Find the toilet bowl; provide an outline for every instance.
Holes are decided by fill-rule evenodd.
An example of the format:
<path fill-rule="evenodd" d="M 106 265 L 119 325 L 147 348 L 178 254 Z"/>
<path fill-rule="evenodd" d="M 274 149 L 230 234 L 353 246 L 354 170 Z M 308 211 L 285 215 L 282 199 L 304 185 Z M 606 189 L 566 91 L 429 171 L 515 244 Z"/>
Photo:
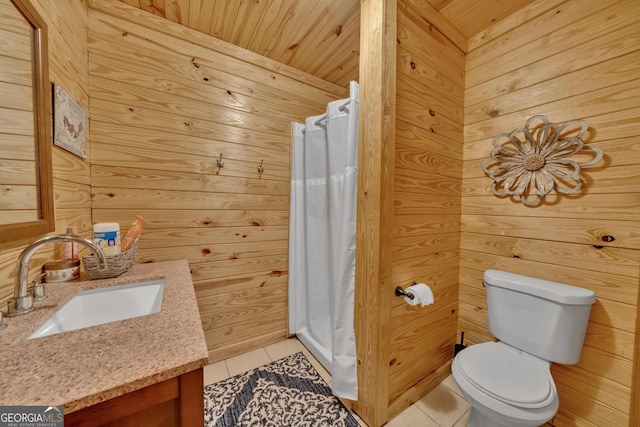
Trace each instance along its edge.
<path fill-rule="evenodd" d="M 452 367 L 453 376 L 460 390 L 472 406 L 472 414 L 468 427 L 536 427 L 545 423 L 553 417 L 557 411 L 559 404 L 556 388 L 550 370 L 550 363 L 542 360 L 499 342 L 489 342 L 468 347 L 455 358 Z"/>
<path fill-rule="evenodd" d="M 552 362 L 570 365 L 579 362 L 592 305 L 595 301 L 595 294 L 590 290 L 568 285 L 496 270 L 487 270 L 484 275 L 489 331 L 500 341 L 482 343 L 467 347 L 456 355 L 452 364 L 453 376 L 460 390 L 472 406 L 468 427 L 538 427 L 553 418 L 559 407 L 559 399 L 550 368 Z"/>

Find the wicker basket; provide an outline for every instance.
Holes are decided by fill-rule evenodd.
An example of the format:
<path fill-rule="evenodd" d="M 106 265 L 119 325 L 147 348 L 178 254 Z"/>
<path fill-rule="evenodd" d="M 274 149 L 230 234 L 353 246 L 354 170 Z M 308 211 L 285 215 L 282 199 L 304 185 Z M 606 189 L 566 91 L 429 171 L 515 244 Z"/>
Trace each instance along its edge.
<path fill-rule="evenodd" d="M 106 262 L 107 266 L 106 270 L 99 270 L 97 258 L 94 254 L 90 254 L 83 257 L 82 260 L 87 276 L 91 280 L 114 278 L 119 276 L 129 270 L 133 266 L 135 259 L 137 248 L 137 243 L 133 243 L 135 244 L 127 251 L 118 255 L 110 255 L 106 256 Z"/>

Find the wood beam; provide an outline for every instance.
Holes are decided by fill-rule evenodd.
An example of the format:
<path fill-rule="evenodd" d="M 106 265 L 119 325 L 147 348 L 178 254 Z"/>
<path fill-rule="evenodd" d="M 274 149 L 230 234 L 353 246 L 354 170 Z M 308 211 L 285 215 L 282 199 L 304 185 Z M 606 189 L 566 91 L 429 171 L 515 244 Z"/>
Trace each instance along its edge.
<path fill-rule="evenodd" d="M 382 426 L 388 419 L 389 389 L 388 372 L 390 300 L 393 296 L 391 282 L 391 239 L 393 212 L 393 176 L 395 141 L 396 44 L 397 37 L 396 0 L 361 0 L 360 87 L 360 130 L 358 176 L 358 189 L 356 275 L 356 306 L 355 321 L 358 363 L 358 381 L 359 397 L 352 407 L 370 427 Z"/>

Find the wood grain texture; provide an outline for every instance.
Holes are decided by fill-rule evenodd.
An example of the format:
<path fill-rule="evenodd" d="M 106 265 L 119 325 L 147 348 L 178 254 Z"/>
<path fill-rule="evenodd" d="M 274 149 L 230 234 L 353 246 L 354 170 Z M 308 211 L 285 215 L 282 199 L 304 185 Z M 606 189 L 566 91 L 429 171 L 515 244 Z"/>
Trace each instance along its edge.
<path fill-rule="evenodd" d="M 561 404 L 553 425 L 636 425 L 639 418 L 631 410 L 638 398 L 631 375 L 637 375 L 636 346 L 640 234 L 637 223 L 640 182 L 637 171 L 640 160 L 637 149 L 638 127 L 630 125 L 640 117 L 638 107 L 638 27 L 640 8 L 637 2 L 625 1 L 590 2 L 572 0 L 565 2 L 538 2 L 524 8 L 470 40 L 466 71 L 464 148 L 458 332 L 464 331 L 469 344 L 493 340 L 487 325 L 482 274 L 485 269 L 495 268 L 589 288 L 596 293 L 597 303 L 593 306 L 582 358 L 576 366 L 552 366 Z M 480 164 L 489 154 L 493 136 L 523 125 L 527 118 L 537 114 L 545 114 L 553 121 L 561 122 L 578 118 L 587 120 L 589 129 L 585 142 L 602 147 L 606 155 L 602 163 L 592 169 L 583 169 L 584 191 L 578 197 L 550 195 L 541 206 L 529 208 L 513 200 L 493 196 L 489 189 L 490 181 L 481 171 Z M 614 235 L 614 242 L 606 243 L 603 236 Z"/>
<path fill-rule="evenodd" d="M 2 170 L 0 174 L 0 242 L 4 243 L 26 236 L 38 236 L 54 229 L 51 183 L 50 152 L 49 138 L 50 132 L 50 104 L 47 56 L 40 53 L 47 50 L 47 35 L 46 24 L 30 4 L 5 0 L 0 3 L 0 49 L 2 53 L 0 71 L 0 91 L 3 95 L 0 104 L 0 140 L 3 146 L 0 163 Z"/>
<path fill-rule="evenodd" d="M 461 192 L 464 55 L 458 46 L 429 22 L 434 10 L 414 1 L 400 1 L 398 6 L 397 109 L 394 173 L 394 198 L 392 272 L 388 294 L 392 299 L 389 357 L 389 406 L 394 414 L 405 409 L 418 398 L 417 391 L 424 393 L 437 384 L 434 380 L 442 375 L 440 369 L 452 360 L 457 316 L 460 210 L 459 197 Z M 413 282 L 425 282 L 431 287 L 436 302 L 430 307 L 412 307 L 393 295 L 395 286 L 408 287 Z"/>
<path fill-rule="evenodd" d="M 471 2 L 463 0 L 452 0 L 448 1 L 436 0 L 428 0 L 429 3 L 434 5 L 441 15 L 453 26 L 459 30 L 466 39 L 468 39 L 519 10 L 529 5 L 533 1 L 525 0 L 515 0 L 507 2 L 499 2 L 488 0 L 479 0 Z"/>
<path fill-rule="evenodd" d="M 354 403 L 354 408 L 367 425 L 379 427 L 388 420 L 389 385 L 389 330 L 392 267 L 391 234 L 393 223 L 393 168 L 395 151 L 396 45 L 397 35 L 396 0 L 366 0 L 361 2 L 361 14 L 360 113 L 359 124 L 360 134 L 358 168 L 358 182 L 356 236 L 358 247 L 367 247 L 366 251 L 356 250 L 355 305 L 355 331 L 358 362 L 358 401 Z"/>
<path fill-rule="evenodd" d="M 413 0 L 387 1 L 382 12 L 378 1 L 361 4 L 378 24 L 358 32 L 365 49 L 346 43 L 330 48 L 357 28 L 361 10 L 351 2 L 334 2 L 332 12 L 308 23 L 319 27 L 313 35 L 292 19 L 297 12 L 313 10 L 319 2 L 302 2 L 267 13 L 267 1 L 235 8 L 232 3 L 189 0 L 151 2 L 92 0 L 88 19 L 86 2 L 38 2 L 34 3 L 50 25 L 51 75 L 91 114 L 88 161 L 54 147 L 52 155 L 58 232 L 71 225 L 87 236 L 92 222 L 116 220 L 124 227 L 139 213 L 149 220 L 137 259 L 140 263 L 187 257 L 193 269 L 194 284 L 204 315 L 212 360 L 218 360 L 286 337 L 286 242 L 290 120 L 321 112 L 328 100 L 345 97 L 347 80 L 361 79 L 365 135 L 366 207 L 360 236 L 374 248 L 359 265 L 368 272 L 360 276 L 360 305 L 368 305 L 357 322 L 373 322 L 359 360 L 367 365 L 364 381 L 369 387 L 357 407 L 371 425 L 380 425 L 436 384 L 448 368 L 456 332 L 452 315 L 470 345 L 494 339 L 488 331 L 481 273 L 488 268 L 498 268 L 591 288 L 597 295 L 582 359 L 575 367 L 553 367 L 562 403 L 554 425 L 636 425 L 639 419 L 637 319 L 640 235 L 638 205 L 640 201 L 638 130 L 639 9 L 631 0 L 515 2 L 500 10 L 482 1 L 472 8 L 463 0 L 430 0 L 428 9 Z M 544 205 L 533 209 L 491 195 L 479 165 L 488 154 L 492 137 L 522 125 L 530 116 L 542 113 L 558 122 L 583 117 L 590 125 L 587 142 L 604 148 L 605 164 L 585 171 L 585 194 L 575 197 L 549 197 Z M 396 285 L 405 285 L 420 277 L 433 286 L 439 304 L 426 309 L 443 331 L 414 347 L 408 342 L 427 328 L 418 312 L 390 294 Z M 0 246 L 0 271 L 8 284 L 0 288 L 0 300 L 11 294 L 16 257 L 27 241 Z M 427 354 L 438 360 L 436 371 L 391 373 Z M 211 31 L 236 43 L 279 55 L 281 63 L 211 37 Z M 44 250 L 33 258 L 33 274 L 51 255 Z M 323 51 L 313 59 L 303 57 L 313 44 Z M 267 298 L 263 306 L 251 302 L 252 294 Z M 407 318 L 409 329 L 388 330 Z M 255 168 L 264 159 L 266 172 L 260 177 Z M 222 171 L 215 166 L 221 152 L 226 162 Z M 296 70 L 304 66 L 327 81 Z M 245 20 L 253 24 L 242 32 L 236 25 Z M 306 41 L 305 52 L 293 40 L 298 36 Z M 346 62 L 332 62 L 331 55 L 340 53 Z M 17 63 L 6 71 L 21 76 Z M 603 244 L 603 235 L 614 235 L 615 241 Z M 260 39 L 250 28 L 267 34 Z"/>
<path fill-rule="evenodd" d="M 203 369 L 201 368 L 190 372 L 94 405 L 82 409 L 77 411 L 65 414 L 65 424 L 72 426 L 90 426 L 95 425 L 95 420 L 99 419 L 101 424 L 110 427 L 133 427 L 145 425 L 167 425 L 188 427 L 203 426 L 204 401 L 202 397 L 203 381 Z"/>
<path fill-rule="evenodd" d="M 291 121 L 323 113 L 329 100 L 344 98 L 346 89 L 256 55 L 248 55 L 245 50 L 117 2 L 101 0 L 93 2 L 89 14 L 89 86 L 92 113 L 91 202 L 94 221 L 118 221 L 124 230 L 138 213 L 148 220 L 138 246 L 138 262 L 155 262 L 170 259 L 189 260 L 211 362 L 287 337 L 288 229 Z M 261 175 L 256 168 L 263 162 L 264 171 Z M 221 154 L 224 166 L 216 166 Z"/>
<path fill-rule="evenodd" d="M 123 1 L 150 14 L 158 16 L 265 56 L 344 87 L 348 86 L 349 81 L 358 79 L 360 6 L 358 0 L 323 2 L 290 0 L 274 2 L 235 2 L 191 0 L 167 2 L 145 2 Z"/>
<path fill-rule="evenodd" d="M 87 58 L 87 6 L 80 2 L 55 2 L 32 0 L 32 4 L 46 23 L 48 28 L 49 68 L 49 79 L 60 83 L 88 113 L 87 76 L 86 68 Z M 81 234 L 85 235 L 91 227 L 91 211 L 89 201 L 89 162 L 54 146 L 52 152 L 53 191 L 57 233 L 65 232 L 67 227 L 72 226 Z M 22 239 L 0 245 L 0 277 L 6 278 L 0 283 L 0 302 L 3 306 L 13 293 L 15 275 L 15 263 L 20 253 L 32 239 Z M 16 78 L 30 78 L 30 69 L 23 66 L 24 62 L 7 58 L 2 60 L 2 81 Z M 30 267 L 30 277 L 35 278 L 44 263 L 56 256 L 58 249 L 54 244 L 42 249 L 33 257 Z M 2 135 L 3 147 L 0 158 L 20 159 L 25 157 L 11 150 L 11 139 L 5 147 L 6 136 Z M 27 158 L 33 154 L 25 153 Z M 5 119 L 8 114 L 1 114 Z M 3 126 L 3 131 L 10 128 Z M 30 126 L 33 133 L 33 122 Z M 20 119 L 13 122 L 19 123 Z"/>
<path fill-rule="evenodd" d="M 150 16 L 160 17 L 247 49 L 344 87 L 352 80 L 358 80 L 360 48 L 360 3 L 356 0 L 336 0 L 319 2 L 312 0 L 283 0 L 275 2 L 230 2 L 219 0 L 177 0 L 155 1 L 119 0 L 124 3 L 140 9 Z M 505 4 L 489 0 L 410 0 L 400 3 L 399 8 L 421 10 L 421 19 L 436 27 L 463 52 L 467 51 L 467 40 L 473 37 L 480 40 L 485 37 L 489 28 L 520 9 L 530 10 L 528 14 L 539 13 L 541 7 L 531 0 L 512 0 Z"/>
<path fill-rule="evenodd" d="M 635 367 L 631 370 L 633 375 L 629 378 L 631 383 L 631 395 L 630 416 L 631 422 L 637 422 L 640 418 L 640 393 L 637 388 L 640 387 L 640 371 Z M 640 347 L 637 336 L 640 325 L 640 316 L 636 315 L 635 330 L 636 335 L 635 340 L 635 347 L 633 359 L 637 364 L 637 361 L 640 356 Z M 638 297 L 636 309 L 636 313 L 638 311 L 637 307 L 640 306 L 640 293 L 638 293 Z M 638 278 L 638 284 L 640 287 L 640 272 Z"/>

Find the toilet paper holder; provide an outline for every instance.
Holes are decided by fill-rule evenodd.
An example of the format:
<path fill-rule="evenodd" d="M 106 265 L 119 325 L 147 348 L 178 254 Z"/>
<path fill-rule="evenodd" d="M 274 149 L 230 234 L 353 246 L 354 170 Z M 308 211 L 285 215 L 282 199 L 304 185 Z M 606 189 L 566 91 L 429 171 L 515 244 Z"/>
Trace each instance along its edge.
<path fill-rule="evenodd" d="M 405 291 L 402 287 L 398 286 L 397 286 L 395 290 L 395 295 L 398 296 L 405 296 L 412 300 L 416 297 L 415 296 L 413 293 Z M 414 281 L 411 285 L 412 286 L 417 284 L 418 283 Z"/>

